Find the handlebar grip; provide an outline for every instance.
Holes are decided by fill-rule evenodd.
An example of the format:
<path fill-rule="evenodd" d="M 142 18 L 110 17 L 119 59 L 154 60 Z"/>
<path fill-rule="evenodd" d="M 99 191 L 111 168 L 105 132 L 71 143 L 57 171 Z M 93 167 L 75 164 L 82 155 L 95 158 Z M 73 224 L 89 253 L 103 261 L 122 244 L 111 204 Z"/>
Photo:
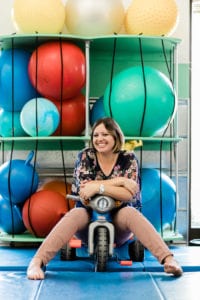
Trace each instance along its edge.
<path fill-rule="evenodd" d="M 76 201 L 80 201 L 80 197 L 75 195 L 67 194 L 66 197 L 66 199 L 72 199 Z"/>

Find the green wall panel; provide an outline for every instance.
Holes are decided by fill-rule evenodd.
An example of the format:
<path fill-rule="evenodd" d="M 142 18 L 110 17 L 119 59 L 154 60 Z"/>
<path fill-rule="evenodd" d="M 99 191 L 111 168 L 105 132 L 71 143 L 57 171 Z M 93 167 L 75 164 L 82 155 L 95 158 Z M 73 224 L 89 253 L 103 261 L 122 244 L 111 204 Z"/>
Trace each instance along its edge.
<path fill-rule="evenodd" d="M 178 94 L 180 99 L 189 99 L 190 97 L 190 65 L 188 64 L 179 64 L 178 67 Z"/>

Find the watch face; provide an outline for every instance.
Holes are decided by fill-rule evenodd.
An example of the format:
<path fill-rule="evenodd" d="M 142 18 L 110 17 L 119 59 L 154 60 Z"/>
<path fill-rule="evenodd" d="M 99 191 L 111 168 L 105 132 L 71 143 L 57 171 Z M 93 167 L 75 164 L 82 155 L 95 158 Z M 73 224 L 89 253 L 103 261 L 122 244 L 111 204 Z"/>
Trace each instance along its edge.
<path fill-rule="evenodd" d="M 104 190 L 104 185 L 101 184 L 99 188 L 99 193 L 102 194 L 103 194 L 105 189 Z"/>

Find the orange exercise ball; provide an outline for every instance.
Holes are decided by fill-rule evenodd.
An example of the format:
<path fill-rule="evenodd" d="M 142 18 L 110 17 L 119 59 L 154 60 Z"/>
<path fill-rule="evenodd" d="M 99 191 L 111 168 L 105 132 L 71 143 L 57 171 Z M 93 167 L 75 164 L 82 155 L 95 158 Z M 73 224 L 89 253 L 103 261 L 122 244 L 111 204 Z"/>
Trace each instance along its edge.
<path fill-rule="evenodd" d="M 58 192 L 65 197 L 66 197 L 66 194 L 71 194 L 71 183 L 67 182 L 66 184 L 64 181 L 60 180 L 50 180 L 41 185 L 40 190 L 52 190 Z M 69 199 L 67 204 L 69 210 L 73 208 L 75 206 L 75 202 L 73 200 Z"/>
<path fill-rule="evenodd" d="M 66 197 L 68 187 L 68 183 L 67 182 L 67 187 L 64 181 L 58 180 L 50 180 L 41 185 L 40 190 L 52 190 L 58 192 L 65 197 Z"/>
<path fill-rule="evenodd" d="M 137 35 L 141 34 L 146 35 L 156 35 L 154 36 L 168 35 L 172 33 L 176 26 L 178 18 L 178 10 L 177 5 L 175 0 L 133 0 L 127 10 L 125 15 L 125 19 L 124 23 L 126 32 L 129 34 L 133 34 Z"/>
<path fill-rule="evenodd" d="M 15 28 L 18 32 L 23 33 L 44 33 L 48 34 L 59 33 L 61 32 L 64 26 L 65 20 L 65 7 L 61 0 L 14 0 L 12 11 L 12 16 Z"/>
<path fill-rule="evenodd" d="M 31 195 L 26 201 L 23 206 L 22 213 L 22 218 L 25 226 L 28 231 L 38 237 L 45 237 L 62 217 L 64 216 L 67 211 L 67 205 L 66 198 L 60 193 L 56 191 L 50 190 L 40 190 Z"/>

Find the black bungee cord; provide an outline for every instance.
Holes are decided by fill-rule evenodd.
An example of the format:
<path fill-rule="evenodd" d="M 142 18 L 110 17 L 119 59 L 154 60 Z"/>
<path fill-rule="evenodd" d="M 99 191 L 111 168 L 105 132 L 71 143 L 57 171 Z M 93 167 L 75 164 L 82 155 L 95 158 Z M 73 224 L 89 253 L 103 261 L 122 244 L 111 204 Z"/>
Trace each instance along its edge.
<path fill-rule="evenodd" d="M 63 113 L 62 115 L 63 109 L 63 91 L 64 73 L 63 54 L 63 50 L 62 45 L 63 43 L 61 35 L 60 34 L 59 41 L 60 53 L 61 71 L 60 93 L 60 127 L 59 132 L 60 130 L 60 136 L 62 136 L 63 132 L 62 128 L 63 120 Z M 68 185 L 66 171 L 65 164 L 64 149 L 63 140 L 61 139 L 59 140 L 61 153 L 62 165 L 63 173 L 65 186 L 66 194 L 67 196 L 67 190 L 68 192 L 67 185 Z M 67 209 L 68 210 L 70 209 L 69 200 L 70 199 L 66 199 Z"/>

